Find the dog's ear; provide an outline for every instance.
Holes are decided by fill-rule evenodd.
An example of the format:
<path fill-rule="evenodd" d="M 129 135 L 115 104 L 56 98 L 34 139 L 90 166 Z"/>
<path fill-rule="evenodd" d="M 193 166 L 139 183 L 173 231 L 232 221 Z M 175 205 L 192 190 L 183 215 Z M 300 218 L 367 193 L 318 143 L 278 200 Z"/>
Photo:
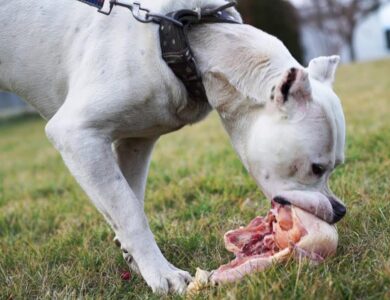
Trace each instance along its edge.
<path fill-rule="evenodd" d="M 244 96 L 234 87 L 224 75 L 223 73 L 214 71 L 212 72 L 207 72 L 204 76 L 208 79 L 204 81 L 207 93 L 208 98 L 213 100 L 213 108 L 217 111 L 222 115 L 229 116 L 234 116 L 241 104 Z"/>
<path fill-rule="evenodd" d="M 312 60 L 311 61 L 308 68 L 310 76 L 315 79 L 326 84 L 330 85 L 334 82 L 336 71 L 340 61 L 340 57 L 338 56 L 332 56 L 328 57 L 319 57 Z"/>
<path fill-rule="evenodd" d="M 311 87 L 308 74 L 306 70 L 301 68 L 291 68 L 283 74 L 282 79 L 278 85 L 274 89 L 272 97 L 274 98 L 278 107 L 284 111 L 291 111 L 298 107 L 300 108 L 304 108 L 308 102 L 312 100 L 311 93 Z"/>

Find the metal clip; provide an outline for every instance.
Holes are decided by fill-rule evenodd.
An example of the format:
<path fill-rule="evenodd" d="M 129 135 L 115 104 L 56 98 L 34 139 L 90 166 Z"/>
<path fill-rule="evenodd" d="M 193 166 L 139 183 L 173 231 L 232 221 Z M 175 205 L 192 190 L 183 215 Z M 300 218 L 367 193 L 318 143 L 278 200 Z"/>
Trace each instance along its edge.
<path fill-rule="evenodd" d="M 110 15 L 115 4 L 116 0 L 108 0 L 110 1 L 105 0 L 102 8 L 98 9 L 98 12 L 103 14 L 106 15 Z"/>
<path fill-rule="evenodd" d="M 202 15 L 202 11 L 200 7 L 197 7 L 192 10 L 197 14 L 198 21 L 199 20 L 200 22 Z"/>
<path fill-rule="evenodd" d="M 153 21 L 149 16 L 149 14 L 150 10 L 143 8 L 142 8 L 140 3 L 138 2 L 134 2 L 132 6 L 131 10 L 135 19 L 143 23 L 149 23 Z"/>

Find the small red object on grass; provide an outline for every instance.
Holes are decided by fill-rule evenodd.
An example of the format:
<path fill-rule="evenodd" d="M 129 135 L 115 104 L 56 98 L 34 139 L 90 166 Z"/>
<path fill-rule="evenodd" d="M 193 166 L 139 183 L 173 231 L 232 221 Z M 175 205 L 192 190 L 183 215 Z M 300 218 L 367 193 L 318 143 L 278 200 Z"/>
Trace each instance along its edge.
<path fill-rule="evenodd" d="M 122 277 L 120 278 L 124 281 L 129 281 L 131 278 L 131 273 L 127 271 L 123 272 L 122 272 L 120 277 Z"/>

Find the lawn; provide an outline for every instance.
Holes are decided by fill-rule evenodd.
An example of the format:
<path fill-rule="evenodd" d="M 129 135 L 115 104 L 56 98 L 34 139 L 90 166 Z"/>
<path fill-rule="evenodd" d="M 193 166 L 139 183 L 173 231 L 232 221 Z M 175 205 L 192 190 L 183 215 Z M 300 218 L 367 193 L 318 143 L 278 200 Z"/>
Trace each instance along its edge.
<path fill-rule="evenodd" d="M 58 153 L 51 147 L 44 134 L 44 122 L 36 117 L 0 121 L 0 299 L 53 298 L 157 299 L 140 278 L 134 275 L 129 281 L 122 281 L 120 275 L 126 268 L 120 252 L 112 241 L 114 235 L 64 166 Z M 348 214 L 338 225 L 340 240 L 337 256 L 316 267 L 293 261 L 265 272 L 245 278 L 242 282 L 204 291 L 198 299 L 390 299 L 390 60 L 371 63 L 343 66 L 338 74 L 336 89 L 343 101 L 348 127 L 346 163 L 336 171 L 332 178 L 331 187 L 347 204 Z M 216 115 L 212 114 L 206 121 L 163 137 L 159 142 L 153 157 L 146 195 L 146 210 L 154 233 L 163 252 L 172 263 L 193 273 L 196 267 L 211 269 L 229 260 L 232 256 L 224 249 L 222 236 L 225 231 L 246 223 L 255 216 L 267 212 L 269 204 L 244 169 L 234 153 Z"/>

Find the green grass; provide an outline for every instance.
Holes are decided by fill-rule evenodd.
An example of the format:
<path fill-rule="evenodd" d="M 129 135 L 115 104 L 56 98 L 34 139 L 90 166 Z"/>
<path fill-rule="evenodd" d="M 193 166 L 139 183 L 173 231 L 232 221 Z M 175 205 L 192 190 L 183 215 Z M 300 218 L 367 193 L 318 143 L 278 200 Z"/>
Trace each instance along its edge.
<path fill-rule="evenodd" d="M 0 124 L 0 299 L 45 298 L 101 298 L 156 299 L 141 279 L 135 276 L 128 282 L 121 281 L 120 275 L 126 268 L 120 252 L 112 241 L 114 235 L 63 165 L 59 155 L 44 137 L 44 122 L 37 118 L 10 120 Z M 349 210 L 347 216 L 338 225 L 340 240 L 338 254 L 317 267 L 291 262 L 283 266 L 277 266 L 264 273 L 245 278 L 242 282 L 204 291 L 198 299 L 281 299 L 285 298 L 308 299 L 390 299 L 390 60 L 372 63 L 345 66 L 339 71 L 336 89 L 342 98 L 348 123 L 347 162 L 332 177 L 332 189 L 345 200 Z M 195 268 L 211 269 L 229 260 L 230 256 L 223 246 L 222 236 L 225 231 L 247 222 L 256 215 L 266 212 L 270 206 L 247 174 L 234 153 L 216 115 L 212 114 L 206 121 L 161 138 L 153 157 L 146 196 L 146 210 L 158 243 L 169 260 L 179 267 L 194 272 Z"/>

